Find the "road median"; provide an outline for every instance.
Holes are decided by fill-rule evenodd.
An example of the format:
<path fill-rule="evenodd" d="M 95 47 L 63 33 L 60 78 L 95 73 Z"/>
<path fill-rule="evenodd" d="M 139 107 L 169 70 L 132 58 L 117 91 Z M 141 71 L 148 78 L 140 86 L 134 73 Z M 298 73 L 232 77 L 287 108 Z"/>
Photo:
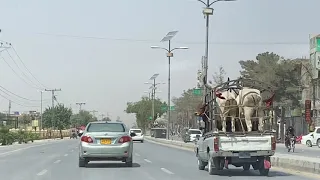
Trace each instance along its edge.
<path fill-rule="evenodd" d="M 290 154 L 284 154 L 276 153 L 275 155 L 271 157 L 271 162 L 272 166 L 281 168 L 286 169 L 292 170 L 309 173 L 320 174 L 320 158 L 314 158 L 299 156 L 294 155 Z M 190 143 L 186 143 L 178 141 L 162 139 L 150 137 L 145 137 L 145 140 L 169 146 L 182 148 L 190 151 L 194 151 L 195 145 L 196 144 Z"/>

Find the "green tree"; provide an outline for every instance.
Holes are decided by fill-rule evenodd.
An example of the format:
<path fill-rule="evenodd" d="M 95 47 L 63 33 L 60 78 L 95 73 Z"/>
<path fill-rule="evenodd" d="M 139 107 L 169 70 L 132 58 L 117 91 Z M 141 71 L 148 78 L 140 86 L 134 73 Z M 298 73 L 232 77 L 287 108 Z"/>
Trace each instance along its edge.
<path fill-rule="evenodd" d="M 109 117 L 105 117 L 101 120 L 104 121 L 108 121 L 108 122 L 112 121 Z"/>
<path fill-rule="evenodd" d="M 221 65 L 219 68 L 219 71 L 214 73 L 212 77 L 213 79 L 213 85 L 215 86 L 223 83 L 227 80 L 225 79 L 226 73 L 223 67 Z"/>
<path fill-rule="evenodd" d="M 31 123 L 31 117 L 29 115 L 25 114 L 23 114 L 20 121 L 21 121 L 25 128 Z"/>
<path fill-rule="evenodd" d="M 179 124 L 185 126 L 191 126 L 195 125 L 194 116 L 194 112 L 195 112 L 197 107 L 202 101 L 202 96 L 192 94 L 194 89 L 189 89 L 185 91 L 184 90 L 180 97 L 173 97 L 172 100 L 175 106 L 175 110 L 177 113 L 177 124 Z"/>
<path fill-rule="evenodd" d="M 137 126 L 145 131 L 146 127 L 151 123 L 153 123 L 153 121 L 151 121 L 150 122 L 149 117 L 152 116 L 152 100 L 146 97 L 142 97 L 140 101 L 136 102 L 127 102 L 127 107 L 125 111 L 127 113 L 134 113 L 136 117 L 136 120 Z M 159 99 L 155 99 L 154 106 L 155 117 L 153 118 L 154 120 L 157 116 L 158 113 L 160 117 L 163 113 L 165 112 L 161 110 L 163 106 L 167 108 L 167 104 Z"/>
<path fill-rule="evenodd" d="M 247 78 L 252 78 L 250 79 L 261 81 L 276 87 L 275 94 L 276 94 L 275 99 L 276 102 L 287 102 L 295 106 L 299 106 L 300 94 L 302 93 L 297 93 L 297 88 L 301 86 L 301 64 L 299 65 L 295 60 L 285 59 L 274 53 L 266 52 L 257 55 L 255 60 L 239 61 L 242 71 L 240 71 L 242 77 Z"/>
<path fill-rule="evenodd" d="M 77 114 L 75 114 L 71 116 L 71 126 L 74 127 L 78 127 L 82 125 L 86 125 L 90 122 L 97 121 L 97 118 L 92 115 L 89 111 L 82 110 Z"/>
<path fill-rule="evenodd" d="M 71 123 L 70 118 L 72 114 L 72 110 L 71 109 L 66 107 L 62 104 L 60 104 L 52 108 L 53 107 L 46 108 L 43 114 L 43 127 L 48 128 L 53 127 L 54 129 L 57 128 L 60 132 L 60 137 L 63 138 L 62 134 L 62 130 L 68 128 L 69 128 Z"/>

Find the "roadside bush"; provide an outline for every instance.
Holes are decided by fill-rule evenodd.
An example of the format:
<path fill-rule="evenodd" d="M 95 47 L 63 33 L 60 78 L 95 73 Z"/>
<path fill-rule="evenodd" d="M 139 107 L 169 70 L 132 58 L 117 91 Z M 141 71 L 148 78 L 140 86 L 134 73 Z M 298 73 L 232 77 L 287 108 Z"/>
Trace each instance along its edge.
<path fill-rule="evenodd" d="M 0 144 L 3 145 L 9 145 L 13 144 L 14 140 L 15 142 L 16 137 L 14 133 L 10 132 L 8 128 L 2 127 L 0 129 Z"/>

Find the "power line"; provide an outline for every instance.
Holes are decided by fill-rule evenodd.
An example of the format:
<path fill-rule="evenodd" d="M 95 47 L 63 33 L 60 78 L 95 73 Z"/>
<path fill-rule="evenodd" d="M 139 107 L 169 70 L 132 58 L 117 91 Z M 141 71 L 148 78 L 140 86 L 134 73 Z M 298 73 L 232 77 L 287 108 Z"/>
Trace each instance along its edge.
<path fill-rule="evenodd" d="M 13 46 L 11 46 L 14 52 L 18 58 L 19 60 L 25 68 L 29 73 L 39 84 L 45 88 L 48 88 L 46 86 L 39 81 L 27 67 L 24 62 L 23 62 L 21 58 Z"/>
<path fill-rule="evenodd" d="M 12 99 L 10 99 L 6 97 L 1 94 L 0 95 L 0 96 L 9 101 L 10 101 L 15 104 L 20 106 L 27 107 L 39 107 L 37 106 L 30 106 L 21 104 L 11 100 Z"/>
<path fill-rule="evenodd" d="M 0 58 L 4 59 L 3 60 L 12 71 L 24 82 L 31 87 L 35 89 L 39 89 L 40 88 L 34 87 L 34 86 L 30 84 L 17 73 L 6 60 L 3 56 L 0 55 Z"/>
<path fill-rule="evenodd" d="M 12 56 L 11 55 L 7 49 L 6 51 L 8 54 L 10 58 L 21 72 L 24 77 L 25 75 L 25 78 L 31 82 L 33 84 L 40 89 L 42 88 L 39 86 L 30 79 L 29 78 L 23 71 L 19 66 Z"/>
<path fill-rule="evenodd" d="M 14 93 L 0 85 L 0 88 L 3 88 L 1 89 L 0 90 L 1 91 L 5 93 L 10 96 L 10 95 L 5 92 L 7 92 L 15 96 L 28 101 L 35 101 L 40 102 L 41 100 L 35 100 L 26 98 L 16 94 L 17 93 Z M 47 100 L 43 100 L 44 101 L 48 101 L 48 98 Z"/>
<path fill-rule="evenodd" d="M 159 40 L 143 39 L 120 38 L 118 38 L 100 37 L 92 36 L 82 36 L 74 35 L 60 34 L 40 33 L 36 33 L 36 34 L 48 36 L 63 37 L 71 38 L 86 39 L 106 40 L 115 41 L 137 42 L 148 43 L 152 43 L 159 42 Z M 224 45 L 307 45 L 310 43 L 307 41 L 296 41 L 288 42 L 284 41 L 270 42 L 263 41 L 259 42 L 260 41 L 254 42 L 247 42 L 241 41 L 237 42 L 236 41 L 232 42 L 209 42 L 209 44 Z M 176 41 L 177 43 L 190 44 L 199 44 L 201 45 L 205 43 L 206 42 L 197 41 L 199 42 L 193 41 Z"/>

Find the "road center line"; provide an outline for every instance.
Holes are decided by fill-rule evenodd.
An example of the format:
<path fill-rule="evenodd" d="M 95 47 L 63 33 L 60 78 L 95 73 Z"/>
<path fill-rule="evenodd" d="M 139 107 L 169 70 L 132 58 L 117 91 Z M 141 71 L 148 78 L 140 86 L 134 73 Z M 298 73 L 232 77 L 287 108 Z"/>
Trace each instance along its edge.
<path fill-rule="evenodd" d="M 68 156 L 68 154 L 63 155 L 66 156 Z"/>
<path fill-rule="evenodd" d="M 161 168 L 162 171 L 168 174 L 172 174 L 170 175 L 174 174 L 174 173 L 170 171 L 165 168 Z"/>
<path fill-rule="evenodd" d="M 149 163 L 152 163 L 150 160 L 146 159 L 143 160 L 147 162 Z"/>
<path fill-rule="evenodd" d="M 62 161 L 60 160 L 56 160 L 54 163 L 56 164 Z"/>
<path fill-rule="evenodd" d="M 140 156 L 140 154 L 136 153 L 135 154 L 136 156 Z"/>
<path fill-rule="evenodd" d="M 45 169 L 41 171 L 36 175 L 41 176 L 47 173 L 47 170 Z"/>

